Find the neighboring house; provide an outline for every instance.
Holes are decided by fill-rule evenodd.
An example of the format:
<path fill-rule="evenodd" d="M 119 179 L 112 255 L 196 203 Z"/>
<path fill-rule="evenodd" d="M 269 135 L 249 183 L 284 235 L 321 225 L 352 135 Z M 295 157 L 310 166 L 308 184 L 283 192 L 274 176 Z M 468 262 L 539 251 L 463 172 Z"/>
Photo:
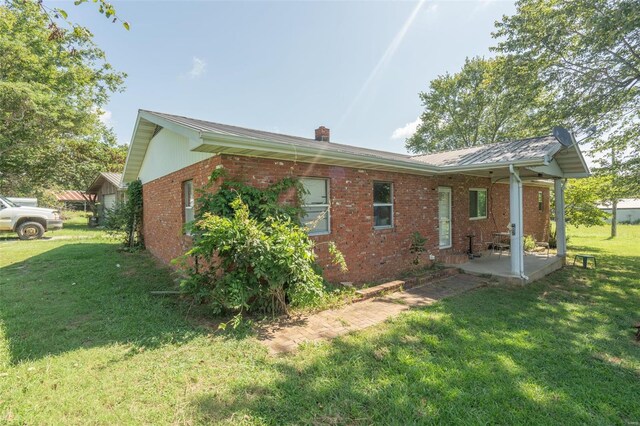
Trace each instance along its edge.
<path fill-rule="evenodd" d="M 640 223 L 640 199 L 619 199 L 617 206 L 617 223 L 631 223 L 633 224 Z M 612 213 L 612 208 L 611 203 L 604 203 L 606 204 L 599 205 L 598 208 L 610 214 Z M 612 219 L 607 219 L 609 223 Z"/>
<path fill-rule="evenodd" d="M 562 258 L 566 253 L 564 234 L 564 178 L 589 176 L 589 172 L 575 140 L 566 133 L 427 155 L 412 156 L 331 143 L 329 129 L 320 127 L 311 139 L 242 128 L 172 115 L 141 110 L 138 114 L 123 176 L 124 184 L 139 178 L 143 185 L 143 228 L 146 248 L 165 263 L 184 253 L 190 243 L 190 237 L 183 234 L 183 224 L 193 218 L 194 190 L 206 184 L 212 171 L 223 166 L 231 179 L 241 179 L 254 186 L 264 187 L 286 176 L 299 176 L 310 194 L 305 198 L 307 218 L 312 219 L 325 210 L 329 213 L 310 233 L 317 242 L 334 241 L 345 257 L 349 270 L 346 274 L 331 265 L 326 245 L 317 245 L 319 261 L 329 280 L 360 282 L 392 277 L 413 265 L 409 252 L 412 234 L 417 231 L 427 238 L 426 249 L 438 261 L 465 260 L 471 234 L 477 247 L 491 240 L 494 231 L 505 232 L 511 223 L 512 256 L 505 257 L 513 276 L 524 278 L 523 235 L 530 234 L 540 241 L 548 239 L 550 186 L 555 186 L 558 226 L 558 253 Z"/>
<path fill-rule="evenodd" d="M 95 194 L 88 194 L 82 191 L 74 190 L 64 190 L 55 193 L 56 200 L 60 203 L 63 203 L 65 209 L 74 210 L 81 210 L 86 212 L 88 208 L 90 209 L 92 204 L 95 202 Z"/>
<path fill-rule="evenodd" d="M 94 196 L 96 201 L 98 204 L 97 213 L 100 223 L 102 223 L 109 209 L 113 209 L 117 203 L 124 201 L 124 198 L 126 187 L 122 185 L 122 174 L 109 172 L 101 172 L 94 180 L 86 191 L 86 193 Z"/>

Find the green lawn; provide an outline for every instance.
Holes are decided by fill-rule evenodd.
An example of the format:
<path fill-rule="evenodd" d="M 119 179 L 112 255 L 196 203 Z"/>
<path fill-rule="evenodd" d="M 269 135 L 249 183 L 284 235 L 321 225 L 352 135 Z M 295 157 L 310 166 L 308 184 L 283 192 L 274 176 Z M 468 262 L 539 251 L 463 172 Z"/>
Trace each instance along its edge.
<path fill-rule="evenodd" d="M 117 244 L 95 230 L 87 231 L 77 222 L 52 235 L 66 238 L 24 242 L 0 235 L 0 424 L 207 424 L 414 424 L 419 423 L 500 424 L 637 424 L 640 420 L 640 345 L 634 341 L 631 326 L 640 320 L 640 226 L 619 226 L 619 238 L 609 241 L 607 228 L 571 230 L 570 250 L 597 254 L 598 271 L 567 267 L 542 281 L 525 287 L 487 287 L 401 316 L 380 326 L 327 343 L 307 346 L 292 356 L 274 358 L 252 337 L 215 334 L 199 326 L 188 307 L 171 299 L 149 296 L 149 290 L 173 288 L 172 275 L 144 253 L 128 254 L 117 251 Z"/>

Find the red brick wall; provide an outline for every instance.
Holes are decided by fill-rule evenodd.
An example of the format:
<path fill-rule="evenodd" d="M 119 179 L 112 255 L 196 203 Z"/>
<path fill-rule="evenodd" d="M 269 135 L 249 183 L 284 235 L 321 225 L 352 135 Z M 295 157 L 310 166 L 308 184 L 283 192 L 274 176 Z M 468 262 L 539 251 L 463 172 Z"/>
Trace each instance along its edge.
<path fill-rule="evenodd" d="M 234 156 L 221 156 L 204 161 L 144 185 L 145 218 L 145 243 L 153 254 L 166 262 L 183 253 L 189 242 L 181 235 L 182 217 L 182 182 L 192 178 L 196 188 L 205 184 L 209 173 L 221 163 L 233 178 L 243 180 L 253 186 L 264 187 L 286 176 L 322 177 L 330 179 L 331 231 L 329 235 L 315 236 L 320 264 L 325 268 L 325 275 L 329 280 L 361 282 L 395 277 L 403 270 L 413 267 L 412 256 L 409 252 L 412 234 L 417 231 L 427 238 L 427 252 L 422 256 L 425 260 L 431 252 L 441 261 L 447 255 L 466 252 L 468 245 L 468 234 L 475 234 L 476 249 L 483 242 L 489 242 L 494 231 L 505 231 L 509 220 L 509 185 L 491 183 L 490 179 L 456 175 L 441 177 L 428 177 L 406 174 Z M 525 233 L 544 239 L 549 218 L 549 190 L 545 188 L 524 187 L 525 213 Z M 394 201 L 394 228 L 378 230 L 373 228 L 373 181 L 393 181 Z M 452 249 L 438 250 L 438 186 L 447 186 L 452 188 Z M 488 188 L 488 219 L 469 220 L 469 188 Z M 345 256 L 350 271 L 344 274 L 330 264 L 326 243 L 333 240 Z M 543 212 L 538 212 L 537 193 L 543 191 L 545 203 Z"/>
<path fill-rule="evenodd" d="M 181 255 L 190 247 L 190 237 L 184 235 L 183 230 L 184 219 L 183 190 L 183 182 L 193 179 L 194 188 L 200 188 L 207 183 L 212 170 L 221 162 L 220 157 L 213 157 L 147 183 L 143 185 L 143 229 L 146 248 L 155 256 L 166 263 Z"/>

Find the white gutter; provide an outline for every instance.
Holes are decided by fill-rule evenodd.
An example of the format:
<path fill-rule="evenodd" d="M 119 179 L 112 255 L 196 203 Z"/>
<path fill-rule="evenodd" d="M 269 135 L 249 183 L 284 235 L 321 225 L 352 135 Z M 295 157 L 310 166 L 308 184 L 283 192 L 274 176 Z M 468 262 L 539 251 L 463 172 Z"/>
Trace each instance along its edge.
<path fill-rule="evenodd" d="M 477 165 L 467 165 L 450 167 L 444 166 L 436 166 L 410 159 L 401 159 L 385 158 L 381 156 L 369 155 L 365 153 L 348 153 L 335 150 L 335 146 L 323 148 L 322 144 L 318 142 L 318 147 L 312 147 L 279 141 L 277 142 L 260 139 L 249 140 L 244 137 L 208 132 L 201 132 L 202 145 L 209 145 L 247 150 L 260 150 L 292 155 L 291 148 L 295 149 L 295 155 L 302 155 L 311 156 L 318 160 L 324 159 L 363 162 L 376 165 L 380 165 L 431 174 L 449 174 L 453 172 L 467 172 L 482 170 L 487 170 L 507 167 L 507 162 L 496 162 Z M 545 165 L 545 158 L 538 159 L 528 159 L 512 162 L 512 164 L 521 167 L 527 167 Z M 191 150 L 200 151 L 199 146 L 190 146 Z"/>

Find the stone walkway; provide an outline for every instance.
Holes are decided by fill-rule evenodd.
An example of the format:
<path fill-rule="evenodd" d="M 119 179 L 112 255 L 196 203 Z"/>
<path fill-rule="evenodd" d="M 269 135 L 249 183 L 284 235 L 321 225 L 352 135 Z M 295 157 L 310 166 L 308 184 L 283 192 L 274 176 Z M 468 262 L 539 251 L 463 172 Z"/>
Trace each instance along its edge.
<path fill-rule="evenodd" d="M 258 337 L 271 353 L 276 354 L 293 351 L 303 342 L 313 342 L 331 339 L 353 331 L 360 330 L 380 323 L 391 317 L 411 308 L 430 305 L 443 298 L 459 294 L 466 291 L 486 285 L 486 280 L 479 277 L 464 274 L 460 274 L 442 280 L 430 283 L 404 291 L 395 293 L 382 297 L 354 303 L 338 309 L 324 311 L 307 316 L 302 316 L 266 325 L 258 330 Z"/>

